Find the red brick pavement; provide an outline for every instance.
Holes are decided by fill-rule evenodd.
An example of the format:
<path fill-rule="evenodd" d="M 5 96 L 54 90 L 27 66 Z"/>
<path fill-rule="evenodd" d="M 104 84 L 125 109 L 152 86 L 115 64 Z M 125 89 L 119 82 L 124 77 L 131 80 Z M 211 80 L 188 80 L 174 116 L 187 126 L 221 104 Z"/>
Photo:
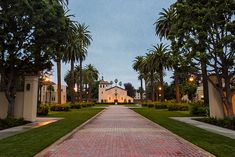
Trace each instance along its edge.
<path fill-rule="evenodd" d="M 209 156 L 209 154 L 198 148 L 192 145 L 159 126 L 144 118 L 138 114 L 131 110 L 125 107 L 119 106 L 111 106 L 105 111 L 100 115 L 81 129 L 75 133 L 69 138 L 57 145 L 47 151 L 44 156 L 47 157 L 176 157 L 200 157 Z"/>

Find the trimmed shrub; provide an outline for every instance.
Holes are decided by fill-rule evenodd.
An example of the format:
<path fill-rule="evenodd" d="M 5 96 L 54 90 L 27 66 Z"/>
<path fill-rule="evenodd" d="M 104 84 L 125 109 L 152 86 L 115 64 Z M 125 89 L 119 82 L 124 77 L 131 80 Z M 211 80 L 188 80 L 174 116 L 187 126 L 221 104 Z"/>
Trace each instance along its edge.
<path fill-rule="evenodd" d="M 50 105 L 50 110 L 53 111 L 69 111 L 70 109 L 70 105 L 66 104 L 54 104 Z"/>
<path fill-rule="evenodd" d="M 174 105 L 169 105 L 168 107 L 168 111 L 188 111 L 189 109 L 190 108 L 186 105 L 180 104 L 176 104 Z"/>
<path fill-rule="evenodd" d="M 207 116 L 208 114 L 208 108 L 204 106 L 205 105 L 201 102 L 193 102 L 195 103 L 191 103 L 190 106 L 190 114 L 194 116 Z"/>
<path fill-rule="evenodd" d="M 155 107 L 155 109 L 167 109 L 167 105 L 165 104 L 156 104 Z"/>
<path fill-rule="evenodd" d="M 23 118 L 17 119 L 9 117 L 10 118 L 0 119 L 0 130 L 12 127 L 23 125 L 29 123 L 29 121 L 25 121 Z"/>
<path fill-rule="evenodd" d="M 48 105 L 39 105 L 37 108 L 37 115 L 41 115 L 44 116 L 48 115 L 49 109 L 50 109 Z"/>
<path fill-rule="evenodd" d="M 141 105 L 143 106 L 141 107 L 147 107 L 148 105 L 148 103 L 147 102 L 143 102 Z"/>
<path fill-rule="evenodd" d="M 207 123 L 215 125 L 222 127 L 227 128 L 234 130 L 235 130 L 235 118 L 229 119 L 230 118 L 220 119 L 215 118 L 209 117 L 211 118 L 196 118 L 195 120 L 201 121 Z"/>
<path fill-rule="evenodd" d="M 73 103 L 75 104 L 71 103 L 71 105 L 70 103 L 71 109 L 81 109 L 81 105 L 78 103 Z"/>
<path fill-rule="evenodd" d="M 153 103 L 149 103 L 148 106 L 149 108 L 153 108 L 154 106 L 154 104 Z"/>
<path fill-rule="evenodd" d="M 71 108 L 74 109 L 81 109 L 79 108 L 84 107 L 85 108 L 86 107 L 90 107 L 95 106 L 95 103 L 93 102 L 75 102 L 74 104 L 70 103 Z"/>

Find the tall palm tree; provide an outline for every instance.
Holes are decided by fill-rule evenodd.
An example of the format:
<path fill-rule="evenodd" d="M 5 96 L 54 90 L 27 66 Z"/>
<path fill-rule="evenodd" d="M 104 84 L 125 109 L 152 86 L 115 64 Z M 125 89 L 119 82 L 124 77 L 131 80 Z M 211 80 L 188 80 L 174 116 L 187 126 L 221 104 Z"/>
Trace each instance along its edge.
<path fill-rule="evenodd" d="M 143 101 L 143 80 L 144 76 L 142 75 L 144 75 L 142 66 L 144 59 L 144 57 L 142 56 L 137 56 L 134 61 L 133 65 L 132 65 L 134 70 L 136 70 L 139 74 L 138 78 L 140 81 L 140 85 L 141 85 L 140 89 L 140 93 L 141 101 Z"/>
<path fill-rule="evenodd" d="M 143 60 L 142 64 L 141 64 L 143 72 L 146 76 L 146 78 L 147 76 L 146 81 L 149 81 L 150 82 L 151 92 L 151 100 L 154 101 L 155 99 L 155 89 L 154 78 L 155 68 L 153 59 L 152 55 L 153 57 L 153 53 L 147 53 Z"/>
<path fill-rule="evenodd" d="M 156 27 L 155 28 L 156 35 L 157 35 L 162 39 L 164 37 L 168 39 L 170 38 L 169 34 L 170 35 L 172 30 L 172 26 L 176 20 L 176 12 L 174 8 L 174 7 L 171 6 L 170 8 L 166 9 L 163 8 L 163 11 L 159 13 L 160 16 L 155 23 Z"/>
<path fill-rule="evenodd" d="M 57 90 L 58 104 L 61 104 L 61 61 L 63 57 L 66 52 L 65 51 L 65 46 L 67 42 L 69 35 L 71 25 L 72 27 L 72 22 L 70 18 L 71 15 L 65 15 L 66 22 L 65 27 L 64 26 L 58 34 L 57 32 L 57 41 L 58 39 L 55 49 L 56 53 L 55 57 L 55 61 L 57 66 Z"/>
<path fill-rule="evenodd" d="M 85 68 L 85 74 L 87 79 L 88 87 L 89 88 L 88 91 L 88 101 L 91 101 L 92 91 L 92 89 L 94 82 L 98 80 L 99 71 L 98 73 L 98 71 L 93 65 L 89 64 L 90 65 L 86 65 Z"/>
<path fill-rule="evenodd" d="M 151 49 L 150 50 L 151 54 L 152 53 L 151 57 L 152 57 L 151 61 L 152 59 L 155 68 L 157 68 L 154 70 L 158 71 L 160 79 L 160 85 L 159 89 L 161 94 L 161 101 L 164 101 L 164 79 L 163 81 L 164 73 L 164 69 L 167 68 L 168 68 L 168 64 L 167 64 L 169 56 L 168 51 L 168 46 L 165 45 L 161 43 L 162 44 L 158 44 Z"/>
<path fill-rule="evenodd" d="M 78 28 L 77 33 L 78 33 L 79 45 L 80 49 L 78 54 L 80 63 L 80 86 L 79 84 L 80 88 L 79 97 L 80 101 L 82 101 L 83 83 L 82 79 L 83 81 L 82 68 L 82 63 L 85 59 L 87 54 L 87 48 L 91 43 L 92 38 L 90 34 L 90 31 L 88 30 L 88 26 L 87 26 L 84 24 L 78 24 Z"/>
<path fill-rule="evenodd" d="M 74 79 L 74 63 L 80 59 L 79 53 L 80 49 L 80 41 L 78 31 L 78 24 L 74 23 L 72 23 L 71 26 L 69 33 L 69 35 L 66 47 L 66 52 L 63 57 L 63 61 L 65 61 L 65 63 L 70 62 L 71 64 L 71 84 L 70 82 L 69 86 L 71 93 L 71 102 L 74 103 L 74 88 L 75 84 Z"/>
<path fill-rule="evenodd" d="M 176 44 L 175 41 L 174 36 L 173 38 L 171 34 L 172 32 L 172 27 L 174 23 L 177 19 L 176 18 L 176 12 L 174 8 L 174 7 L 171 6 L 171 7 L 167 9 L 163 9 L 163 12 L 160 12 L 160 16 L 156 22 L 155 23 L 156 27 L 155 28 L 156 35 L 158 35 L 161 39 L 164 37 L 171 40 L 172 49 L 169 63 L 171 68 L 174 70 L 174 79 L 176 91 L 176 102 L 179 103 L 180 101 L 180 92 L 179 71 L 180 67 L 179 67 L 181 59 L 180 61 L 180 57 L 179 52 L 178 50 L 175 50 L 175 48 L 174 44 Z"/>

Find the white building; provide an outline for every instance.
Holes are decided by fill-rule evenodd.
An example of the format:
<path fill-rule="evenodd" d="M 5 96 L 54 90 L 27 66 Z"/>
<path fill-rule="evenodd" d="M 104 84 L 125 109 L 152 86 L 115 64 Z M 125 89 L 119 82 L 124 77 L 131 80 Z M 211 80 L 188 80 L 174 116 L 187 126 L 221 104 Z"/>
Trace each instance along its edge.
<path fill-rule="evenodd" d="M 141 100 L 141 96 L 140 92 L 136 90 L 136 91 L 135 95 L 134 100 L 139 101 Z M 146 97 L 145 92 L 143 92 L 143 101 Z"/>
<path fill-rule="evenodd" d="M 121 103 L 133 103 L 134 99 L 131 97 L 127 95 L 127 90 L 124 89 L 118 86 L 112 86 L 109 82 L 102 80 L 101 80 L 99 84 L 99 88 L 98 101 L 100 103 L 116 103 L 114 102 Z"/>
<path fill-rule="evenodd" d="M 43 85 L 41 89 L 41 92 L 39 93 L 40 97 L 39 95 L 42 104 L 51 103 L 57 103 L 58 101 L 57 89 L 57 85 L 52 83 L 54 85 L 51 85 L 53 87 L 49 87 L 51 86 L 49 85 Z M 67 102 L 67 98 L 66 87 L 65 85 L 61 85 L 61 103 L 63 104 Z"/>
<path fill-rule="evenodd" d="M 204 99 L 203 86 L 201 85 L 197 87 L 196 96 L 196 101 L 203 101 Z"/>

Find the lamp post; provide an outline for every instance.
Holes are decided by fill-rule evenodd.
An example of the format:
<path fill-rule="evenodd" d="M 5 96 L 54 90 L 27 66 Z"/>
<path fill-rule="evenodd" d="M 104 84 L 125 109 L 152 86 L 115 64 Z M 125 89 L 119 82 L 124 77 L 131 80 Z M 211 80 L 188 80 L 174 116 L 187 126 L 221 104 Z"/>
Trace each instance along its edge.
<path fill-rule="evenodd" d="M 158 91 L 158 100 L 162 100 L 161 99 L 162 94 L 161 96 L 162 87 L 160 85 L 158 88 L 159 93 Z"/>

